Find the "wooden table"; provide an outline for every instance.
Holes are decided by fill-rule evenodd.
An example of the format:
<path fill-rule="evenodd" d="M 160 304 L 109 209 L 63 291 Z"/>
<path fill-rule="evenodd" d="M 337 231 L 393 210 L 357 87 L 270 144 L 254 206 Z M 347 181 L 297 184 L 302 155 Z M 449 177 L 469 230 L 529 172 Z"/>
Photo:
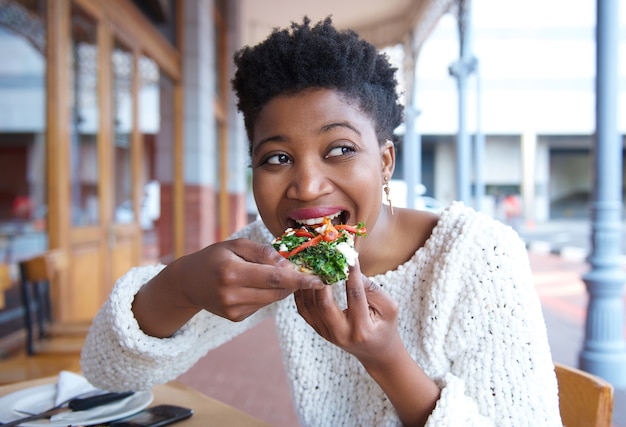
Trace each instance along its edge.
<path fill-rule="evenodd" d="M 173 424 L 177 427 L 199 427 L 218 426 L 241 427 L 269 427 L 269 425 L 237 409 L 215 400 L 187 386 L 174 381 L 163 385 L 158 385 L 153 388 L 154 399 L 150 406 L 155 406 L 161 404 L 171 404 L 191 408 L 194 412 L 192 418 Z M 55 382 L 58 377 L 55 376 L 0 386 L 0 396 L 4 396 L 10 393 L 29 387 Z"/>

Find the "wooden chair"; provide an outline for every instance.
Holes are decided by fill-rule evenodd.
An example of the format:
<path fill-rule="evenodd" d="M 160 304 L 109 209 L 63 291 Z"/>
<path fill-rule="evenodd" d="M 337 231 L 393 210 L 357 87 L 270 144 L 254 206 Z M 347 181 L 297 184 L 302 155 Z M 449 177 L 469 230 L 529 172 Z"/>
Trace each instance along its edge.
<path fill-rule="evenodd" d="M 611 427 L 613 400 L 613 388 L 610 383 L 599 377 L 575 368 L 555 363 L 555 370 L 559 389 L 560 409 L 563 425 L 567 427 Z"/>
<path fill-rule="evenodd" d="M 0 266 L 0 310 L 5 307 L 5 297 L 4 293 L 12 286 L 12 283 L 9 265 L 2 263 Z"/>
<path fill-rule="evenodd" d="M 31 356 L 35 354 L 48 353 L 80 353 L 89 326 L 89 322 L 73 323 L 61 323 L 54 321 L 52 317 L 51 296 L 50 288 L 54 274 L 62 261 L 58 252 L 52 251 L 19 263 L 20 279 L 20 287 L 26 332 L 26 354 Z"/>
<path fill-rule="evenodd" d="M 50 290 L 50 281 L 59 261 L 57 252 L 52 252 L 23 262 L 18 266 L 19 274 L 14 273 L 7 264 L 0 264 L 0 303 L 6 290 L 18 282 L 22 299 L 22 309 L 26 333 L 16 335 L 21 341 L 26 334 L 25 345 L 20 352 L 11 351 L 0 357 L 0 384 L 7 384 L 55 375 L 62 370 L 80 372 L 80 353 L 88 325 L 64 325 L 53 321 L 51 313 Z"/>

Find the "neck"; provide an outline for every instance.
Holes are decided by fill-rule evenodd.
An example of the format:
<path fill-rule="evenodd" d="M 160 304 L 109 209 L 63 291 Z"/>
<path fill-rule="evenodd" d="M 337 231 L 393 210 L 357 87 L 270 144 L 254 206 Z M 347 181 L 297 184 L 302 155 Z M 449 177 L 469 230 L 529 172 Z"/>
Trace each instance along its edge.
<path fill-rule="evenodd" d="M 398 265 L 394 260 L 395 257 L 393 247 L 396 235 L 395 231 L 402 211 L 394 208 L 394 215 L 391 215 L 390 207 L 382 204 L 380 213 L 373 228 L 367 232 L 367 237 L 358 237 L 357 246 L 361 271 L 367 276 L 371 276 L 383 273 Z"/>

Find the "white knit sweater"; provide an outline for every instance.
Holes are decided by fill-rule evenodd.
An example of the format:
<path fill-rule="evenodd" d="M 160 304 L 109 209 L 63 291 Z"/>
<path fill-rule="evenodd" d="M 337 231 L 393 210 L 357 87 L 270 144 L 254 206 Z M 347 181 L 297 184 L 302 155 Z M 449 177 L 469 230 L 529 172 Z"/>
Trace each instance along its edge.
<path fill-rule="evenodd" d="M 410 260 L 396 269 L 372 278 L 400 304 L 399 333 L 414 361 L 442 387 L 441 397 L 428 421 L 428 426 L 561 426 L 555 376 L 539 301 L 536 294 L 524 245 L 512 229 L 459 203 L 454 203 L 445 210 L 427 242 Z M 113 390 L 144 389 L 175 378 L 188 369 L 207 352 L 246 330 L 268 316 L 274 315 L 285 365 L 300 422 L 305 426 L 393 426 L 402 424 L 389 400 L 356 359 L 317 335 L 299 315 L 291 297 L 264 309 L 242 322 L 234 323 L 204 311 L 199 313 L 171 338 L 159 339 L 143 334 L 132 314 L 131 303 L 139 288 L 164 266 L 147 266 L 133 269 L 120 279 L 95 319 L 82 354 L 82 367 L 87 378 L 95 385 Z M 273 237 L 259 221 L 244 228 L 234 236 L 268 243 Z M 337 301 L 345 301 L 343 286 L 334 285 Z"/>

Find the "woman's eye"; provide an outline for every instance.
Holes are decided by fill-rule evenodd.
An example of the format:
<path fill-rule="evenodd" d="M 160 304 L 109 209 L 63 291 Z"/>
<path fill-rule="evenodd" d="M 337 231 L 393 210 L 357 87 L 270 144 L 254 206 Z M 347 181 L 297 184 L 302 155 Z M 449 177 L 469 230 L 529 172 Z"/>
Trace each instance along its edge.
<path fill-rule="evenodd" d="M 336 147 L 330 150 L 326 157 L 328 158 L 341 156 L 353 153 L 355 151 L 352 147 L 346 146 L 339 146 L 341 147 Z"/>
<path fill-rule="evenodd" d="M 270 157 L 268 157 L 265 161 L 265 163 L 273 165 L 287 164 L 290 162 L 290 158 L 285 154 L 276 154 Z"/>

